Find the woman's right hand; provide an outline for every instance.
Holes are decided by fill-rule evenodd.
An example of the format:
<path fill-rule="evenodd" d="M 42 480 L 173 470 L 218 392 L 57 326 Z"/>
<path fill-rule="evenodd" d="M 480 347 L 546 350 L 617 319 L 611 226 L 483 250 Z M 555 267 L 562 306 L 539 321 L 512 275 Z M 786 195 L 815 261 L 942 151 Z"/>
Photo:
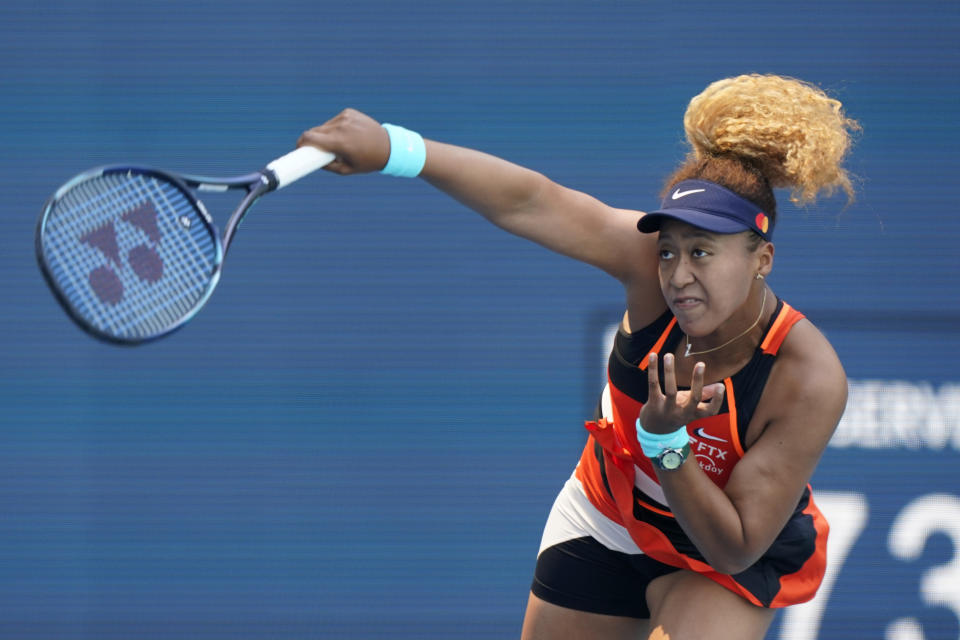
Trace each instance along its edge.
<path fill-rule="evenodd" d="M 386 165 L 390 154 L 390 144 L 388 132 L 376 120 L 356 110 L 348 108 L 323 124 L 305 131 L 299 138 L 297 146 L 310 145 L 335 154 L 335 160 L 326 165 L 323 169 L 343 175 L 379 171 Z"/>

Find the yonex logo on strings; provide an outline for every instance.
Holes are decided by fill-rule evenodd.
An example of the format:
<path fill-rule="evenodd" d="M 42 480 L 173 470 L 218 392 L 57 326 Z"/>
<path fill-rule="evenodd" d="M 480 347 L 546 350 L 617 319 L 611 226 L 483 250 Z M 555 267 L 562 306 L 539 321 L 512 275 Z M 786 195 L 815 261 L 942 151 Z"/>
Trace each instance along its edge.
<path fill-rule="evenodd" d="M 109 262 L 94 269 L 88 275 L 89 284 L 100 301 L 106 304 L 116 305 L 124 298 L 124 288 L 121 280 L 114 268 L 120 271 L 124 267 L 113 219 L 81 236 L 80 240 L 100 251 L 108 258 Z M 136 227 L 144 233 L 153 245 L 142 243 L 135 246 L 126 253 L 126 261 L 138 278 L 149 283 L 157 283 L 163 276 L 163 262 L 155 248 L 160 243 L 161 234 L 157 221 L 158 213 L 152 203 L 145 202 L 119 216 L 121 220 Z"/>

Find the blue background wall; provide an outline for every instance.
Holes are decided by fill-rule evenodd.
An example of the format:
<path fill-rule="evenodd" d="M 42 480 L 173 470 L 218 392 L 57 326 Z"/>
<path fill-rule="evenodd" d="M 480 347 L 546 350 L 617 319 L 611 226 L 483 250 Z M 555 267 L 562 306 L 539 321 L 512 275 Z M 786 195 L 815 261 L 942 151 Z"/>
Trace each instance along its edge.
<path fill-rule="evenodd" d="M 506 235 L 417 180 L 317 175 L 260 203 L 244 224 L 214 298 L 192 324 L 168 340 L 132 350 L 98 344 L 70 324 L 46 289 L 33 260 L 33 228 L 44 198 L 64 180 L 90 166 L 125 160 L 214 176 L 247 172 L 291 148 L 299 133 L 350 105 L 441 139 L 500 154 L 620 207 L 650 208 L 663 176 L 683 157 L 681 117 L 687 101 L 713 79 L 745 72 L 776 72 L 815 81 L 840 98 L 864 127 L 849 166 L 860 177 L 858 202 L 845 209 L 842 197 L 799 212 L 783 199 L 774 289 L 817 322 L 835 344 L 854 383 L 850 411 L 813 482 L 835 517 L 835 575 L 816 603 L 779 618 L 769 638 L 956 638 L 960 633 L 960 415 L 957 168 L 960 71 L 960 5 L 954 2 L 715 3 L 711 2 L 188 2 L 5 2 L 0 9 L 0 274 L 0 423 L 0 638 L 488 638 L 517 636 L 542 525 L 555 493 L 573 468 L 584 438 L 582 423 L 601 387 L 603 333 L 620 316 L 621 290 L 603 274 Z M 216 214 L 230 211 L 233 198 L 207 200 Z"/>

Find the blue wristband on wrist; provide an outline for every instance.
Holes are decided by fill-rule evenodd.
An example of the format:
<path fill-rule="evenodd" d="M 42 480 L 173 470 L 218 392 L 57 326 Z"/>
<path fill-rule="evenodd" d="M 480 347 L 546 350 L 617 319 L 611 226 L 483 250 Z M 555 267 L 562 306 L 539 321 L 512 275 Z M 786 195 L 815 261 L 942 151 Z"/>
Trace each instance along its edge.
<path fill-rule="evenodd" d="M 390 143 L 390 155 L 386 166 L 381 170 L 383 174 L 400 177 L 417 177 L 422 170 L 425 163 L 426 154 L 424 141 L 420 134 L 396 125 L 384 123 L 380 125 L 388 132 Z"/>
<path fill-rule="evenodd" d="M 652 458 L 656 458 L 664 449 L 681 449 L 688 444 L 690 439 L 685 425 L 673 432 L 665 434 L 655 434 L 645 431 L 642 426 L 639 419 L 636 420 L 636 430 L 639 443 L 645 456 Z"/>

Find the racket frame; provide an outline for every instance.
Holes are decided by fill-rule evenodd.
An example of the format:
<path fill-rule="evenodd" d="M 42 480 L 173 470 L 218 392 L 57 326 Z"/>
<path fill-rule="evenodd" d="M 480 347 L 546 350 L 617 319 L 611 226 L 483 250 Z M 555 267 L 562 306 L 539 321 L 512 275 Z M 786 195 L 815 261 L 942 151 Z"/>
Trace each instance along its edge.
<path fill-rule="evenodd" d="M 256 200 L 277 188 L 278 182 L 272 171 L 266 169 L 237 177 L 213 177 L 174 173 L 145 165 L 113 164 L 94 168 L 77 175 L 59 188 L 44 204 L 35 235 L 35 248 L 38 264 L 45 280 L 60 305 L 71 319 L 86 332 L 96 338 L 117 345 L 134 346 L 150 342 L 166 336 L 188 323 L 208 301 L 219 281 L 225 256 L 239 225 Z M 194 208 L 209 232 L 216 248 L 212 274 L 203 293 L 191 309 L 163 331 L 141 338 L 126 338 L 101 330 L 94 326 L 71 303 L 57 281 L 44 255 L 43 239 L 48 218 L 55 205 L 69 192 L 86 181 L 112 173 L 126 173 L 130 172 L 158 178 L 174 185 Z M 194 191 L 219 193 L 243 188 L 246 192 L 227 222 L 222 236 L 203 202 Z"/>
<path fill-rule="evenodd" d="M 35 252 L 43 276 L 58 302 L 75 323 L 92 336 L 113 344 L 138 345 L 164 337 L 177 330 L 191 320 L 209 299 L 219 280 L 226 253 L 242 220 L 258 199 L 269 192 L 283 188 L 323 167 L 335 159 L 335 154 L 310 146 L 303 146 L 275 159 L 259 171 L 235 177 L 210 177 L 164 171 L 153 167 L 127 164 L 102 166 L 79 174 L 57 189 L 44 204 L 35 235 Z M 209 232 L 215 247 L 215 257 L 212 274 L 206 288 L 192 308 L 164 330 L 145 337 L 126 338 L 105 332 L 93 326 L 70 302 L 51 271 L 44 256 L 43 241 L 47 219 L 54 206 L 67 193 L 84 181 L 123 171 L 153 175 L 174 185 L 194 208 Z M 246 193 L 229 218 L 221 236 L 204 204 L 194 192 L 224 192 L 235 189 L 244 189 Z"/>

